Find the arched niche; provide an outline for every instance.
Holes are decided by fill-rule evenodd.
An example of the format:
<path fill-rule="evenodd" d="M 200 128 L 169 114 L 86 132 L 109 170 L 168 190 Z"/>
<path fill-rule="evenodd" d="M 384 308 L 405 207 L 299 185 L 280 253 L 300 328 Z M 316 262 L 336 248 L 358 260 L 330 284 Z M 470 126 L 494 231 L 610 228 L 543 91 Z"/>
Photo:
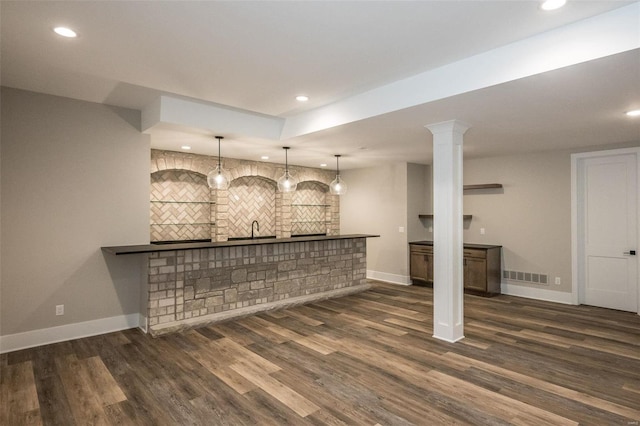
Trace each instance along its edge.
<path fill-rule="evenodd" d="M 291 224 L 291 236 L 310 235 L 323 235 L 328 233 L 330 218 L 330 210 L 331 204 L 327 197 L 329 188 L 326 184 L 315 181 L 305 181 L 299 183 L 296 190 L 292 195 L 291 204 L 292 217 Z"/>
<path fill-rule="evenodd" d="M 243 176 L 232 180 L 228 189 L 228 238 L 234 238 L 251 236 L 251 227 L 254 220 L 259 222 L 259 231 L 256 232 L 255 236 L 276 236 L 276 199 L 275 195 L 277 186 L 275 181 L 258 176 Z"/>
<path fill-rule="evenodd" d="M 211 214 L 210 191 L 204 174 L 188 170 L 169 169 L 151 173 L 150 196 L 150 241 L 209 240 L 211 236 Z"/>

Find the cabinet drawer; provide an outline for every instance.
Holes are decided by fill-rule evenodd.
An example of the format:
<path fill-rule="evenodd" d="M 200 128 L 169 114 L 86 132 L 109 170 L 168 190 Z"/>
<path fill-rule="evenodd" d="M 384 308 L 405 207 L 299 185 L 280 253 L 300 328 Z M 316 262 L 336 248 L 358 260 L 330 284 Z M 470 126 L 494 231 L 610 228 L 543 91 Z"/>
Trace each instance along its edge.
<path fill-rule="evenodd" d="M 411 245 L 410 248 L 410 253 L 429 254 L 433 254 L 433 247 L 431 246 L 417 245 Z"/>
<path fill-rule="evenodd" d="M 463 256 L 466 257 L 477 258 L 486 259 L 486 252 L 485 250 L 477 249 L 464 249 L 463 252 Z"/>

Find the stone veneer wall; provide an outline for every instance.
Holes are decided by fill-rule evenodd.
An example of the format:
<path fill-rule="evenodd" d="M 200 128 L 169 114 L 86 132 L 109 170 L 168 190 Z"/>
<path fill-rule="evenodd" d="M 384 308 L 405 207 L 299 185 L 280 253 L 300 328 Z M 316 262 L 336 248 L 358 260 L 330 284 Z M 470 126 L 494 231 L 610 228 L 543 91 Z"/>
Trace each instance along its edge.
<path fill-rule="evenodd" d="M 185 320 L 201 319 L 203 323 L 216 314 L 253 306 L 271 304 L 298 297 L 323 293 L 366 284 L 366 238 L 297 242 L 173 251 L 150 253 L 148 260 L 148 322 L 150 334 L 159 334 L 180 329 Z"/>
<path fill-rule="evenodd" d="M 217 163 L 217 157 L 200 155 L 169 151 L 151 150 L 151 174 L 157 176 L 159 172 L 171 170 L 192 172 L 204 176 L 214 169 Z M 331 195 L 328 191 L 328 185 L 335 177 L 335 171 L 293 166 L 289 166 L 290 171 L 297 177 L 300 183 L 315 183 L 326 191 L 325 201 L 326 205 L 326 235 L 338 235 L 340 231 L 339 196 Z M 229 172 L 232 181 L 244 177 L 259 177 L 276 183 L 278 178 L 284 173 L 284 165 L 226 158 L 223 161 L 223 167 Z M 210 236 L 213 241 L 226 241 L 230 235 L 229 208 L 229 190 L 210 190 L 210 216 L 211 228 Z M 286 238 L 291 236 L 293 227 L 292 194 L 275 192 L 275 233 L 277 238 Z M 150 241 L 165 240 L 171 240 L 174 235 L 181 233 L 174 229 L 171 235 L 157 234 L 157 228 Z M 180 200 L 179 195 L 167 190 L 164 195 Z M 193 218 L 193 223 L 202 220 Z M 162 212 L 156 214 L 162 216 Z"/>

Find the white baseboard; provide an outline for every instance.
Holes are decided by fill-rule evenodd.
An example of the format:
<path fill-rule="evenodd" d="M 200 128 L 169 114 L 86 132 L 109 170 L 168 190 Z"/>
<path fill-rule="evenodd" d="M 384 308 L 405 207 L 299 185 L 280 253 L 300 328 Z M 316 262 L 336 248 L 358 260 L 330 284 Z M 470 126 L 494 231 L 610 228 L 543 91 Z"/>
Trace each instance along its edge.
<path fill-rule="evenodd" d="M 367 270 L 366 275 L 368 279 L 371 279 L 385 282 L 395 284 L 406 285 L 410 285 L 413 283 L 408 276 L 387 273 L 370 270 Z"/>
<path fill-rule="evenodd" d="M 133 314 L 124 315 L 59 326 L 43 329 L 34 330 L 10 335 L 0 336 L 0 353 L 5 353 L 28 348 L 86 337 L 138 327 L 140 317 L 138 313 Z"/>
<path fill-rule="evenodd" d="M 145 333 L 149 332 L 148 331 L 148 323 L 147 318 L 145 315 L 141 314 L 139 314 L 138 324 L 138 328 L 139 328 Z"/>
<path fill-rule="evenodd" d="M 572 293 L 563 292 L 551 290 L 544 288 L 528 287 L 510 283 L 503 281 L 501 284 L 501 290 L 502 294 L 515 296 L 533 299 L 553 302 L 565 304 L 574 304 Z"/>

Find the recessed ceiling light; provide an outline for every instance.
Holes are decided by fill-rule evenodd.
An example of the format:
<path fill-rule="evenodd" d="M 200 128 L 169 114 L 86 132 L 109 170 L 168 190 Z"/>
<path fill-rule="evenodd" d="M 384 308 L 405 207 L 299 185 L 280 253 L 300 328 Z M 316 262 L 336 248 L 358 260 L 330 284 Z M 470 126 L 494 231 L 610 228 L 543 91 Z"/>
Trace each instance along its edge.
<path fill-rule="evenodd" d="M 327 167 L 327 164 L 326 163 L 322 163 L 321 162 L 320 167 Z"/>
<path fill-rule="evenodd" d="M 545 0 L 540 6 L 542 10 L 548 11 L 555 10 L 560 8 L 566 4 L 566 0 Z"/>
<path fill-rule="evenodd" d="M 627 112 L 626 113 L 627 116 L 633 117 L 640 116 L 640 109 L 636 109 L 638 110 L 631 110 Z"/>
<path fill-rule="evenodd" d="M 191 150 L 191 146 L 185 145 L 184 145 L 180 147 L 182 148 L 180 149 L 187 150 Z"/>
<path fill-rule="evenodd" d="M 260 159 L 264 160 L 268 160 L 269 158 L 269 156 L 264 155 L 260 157 L 262 158 Z"/>
<path fill-rule="evenodd" d="M 71 29 L 66 27 L 57 27 L 53 29 L 55 33 L 61 36 L 69 38 L 73 38 L 77 37 L 77 33 Z"/>
<path fill-rule="evenodd" d="M 309 97 L 305 95 L 298 95 L 297 97 L 296 95 L 296 100 L 301 102 L 305 102 L 309 100 Z"/>

